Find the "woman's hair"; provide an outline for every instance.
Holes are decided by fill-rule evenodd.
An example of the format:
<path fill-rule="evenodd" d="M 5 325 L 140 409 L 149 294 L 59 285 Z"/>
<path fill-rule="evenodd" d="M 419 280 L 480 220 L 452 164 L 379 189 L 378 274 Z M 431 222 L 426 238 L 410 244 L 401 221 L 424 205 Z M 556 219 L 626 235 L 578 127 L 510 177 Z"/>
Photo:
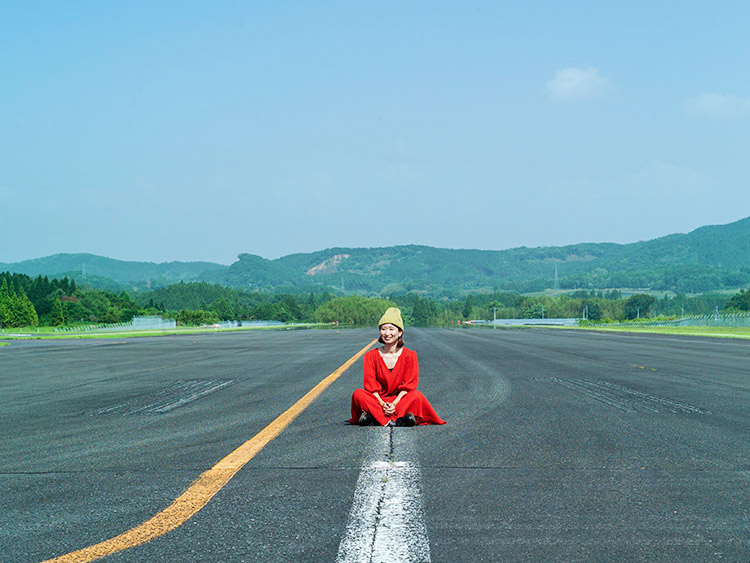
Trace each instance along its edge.
<path fill-rule="evenodd" d="M 400 349 L 404 346 L 403 331 L 402 332 L 397 341 L 396 347 Z M 381 337 L 379 337 L 378 342 L 382 344 L 384 344 L 384 342 Z"/>

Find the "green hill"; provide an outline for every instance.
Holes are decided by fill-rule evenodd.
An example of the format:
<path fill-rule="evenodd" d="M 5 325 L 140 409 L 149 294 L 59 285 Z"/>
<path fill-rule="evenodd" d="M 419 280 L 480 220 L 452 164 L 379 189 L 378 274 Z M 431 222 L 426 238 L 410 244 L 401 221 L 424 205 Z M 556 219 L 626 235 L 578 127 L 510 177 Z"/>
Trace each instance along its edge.
<path fill-rule="evenodd" d="M 204 274 L 202 280 L 227 286 L 247 289 L 290 288 L 306 286 L 305 280 L 295 271 L 277 260 L 269 260 L 256 255 L 248 254 L 239 254 L 237 262 L 226 268 Z"/>
<path fill-rule="evenodd" d="M 353 292 L 387 295 L 413 291 L 431 295 L 455 297 L 473 291 L 509 290 L 523 292 L 537 291 L 554 287 L 556 271 L 560 289 L 625 287 L 690 292 L 702 292 L 721 289 L 735 289 L 750 283 L 750 218 L 727 225 L 702 227 L 688 234 L 677 234 L 631 244 L 585 243 L 559 247 L 517 248 L 500 251 L 456 250 L 414 245 L 378 248 L 333 248 L 312 253 L 287 255 L 274 261 L 259 259 L 237 261 L 226 273 L 216 273 L 215 282 L 240 287 L 303 287 L 316 286 Z"/>
<path fill-rule="evenodd" d="M 333 248 L 316 252 L 293 254 L 274 260 L 243 253 L 231 267 L 202 262 L 173 262 L 161 264 L 119 261 L 87 254 L 64 254 L 13 264 L 0 264 L 0 269 L 34 275 L 76 271 L 108 278 L 134 289 L 165 286 L 180 281 L 203 281 L 242 289 L 293 292 L 321 289 L 380 295 L 414 292 L 435 296 L 458 297 L 467 293 L 498 290 L 530 292 L 553 288 L 557 277 L 557 287 L 564 289 L 642 288 L 679 291 L 687 293 L 739 288 L 750 284 L 750 217 L 727 225 L 705 226 L 686 234 L 676 234 L 631 244 L 585 243 L 558 247 L 516 248 L 498 251 L 445 249 L 413 245 L 376 248 Z"/>
<path fill-rule="evenodd" d="M 0 263 L 0 271 L 8 271 L 25 274 L 31 276 L 46 275 L 50 277 L 74 276 L 77 281 L 84 281 L 95 287 L 102 285 L 112 286 L 112 282 L 125 288 L 134 288 L 147 286 L 161 287 L 182 281 L 200 281 L 204 274 L 228 268 L 227 266 L 206 262 L 175 262 L 161 263 L 124 261 L 83 253 L 77 254 L 61 254 L 9 264 Z M 99 287 L 104 290 L 110 287 Z"/>

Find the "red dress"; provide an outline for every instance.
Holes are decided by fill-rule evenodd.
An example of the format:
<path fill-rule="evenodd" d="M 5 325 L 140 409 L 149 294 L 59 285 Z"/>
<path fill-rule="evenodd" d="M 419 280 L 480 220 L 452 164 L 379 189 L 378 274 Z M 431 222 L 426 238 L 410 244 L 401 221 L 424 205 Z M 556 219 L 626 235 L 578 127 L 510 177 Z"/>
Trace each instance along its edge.
<path fill-rule="evenodd" d="M 417 390 L 419 368 L 416 352 L 404 347 L 392 371 L 388 369 L 378 349 L 371 350 L 364 355 L 364 389 L 356 389 L 352 395 L 350 424 L 358 424 L 361 412 L 369 412 L 380 424 L 384 426 L 409 412 L 413 413 L 418 424 L 445 424 L 422 393 Z M 402 390 L 408 391 L 396 406 L 396 413 L 390 417 L 386 416 L 373 393 L 378 393 L 384 402 L 393 402 Z"/>

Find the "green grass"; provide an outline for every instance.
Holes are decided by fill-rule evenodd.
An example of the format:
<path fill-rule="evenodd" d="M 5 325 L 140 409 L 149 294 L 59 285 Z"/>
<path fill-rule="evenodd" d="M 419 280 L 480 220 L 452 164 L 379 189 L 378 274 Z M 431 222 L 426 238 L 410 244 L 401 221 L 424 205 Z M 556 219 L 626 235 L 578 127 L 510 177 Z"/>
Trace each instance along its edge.
<path fill-rule="evenodd" d="M 725 338 L 750 338 L 750 327 L 691 327 L 687 326 L 679 327 L 660 326 L 662 327 L 650 326 L 645 327 L 633 326 L 619 326 L 615 327 L 597 326 L 590 326 L 588 327 L 572 327 L 581 330 L 588 330 L 618 332 L 629 332 L 680 335 L 701 336 L 705 336 Z"/>
<path fill-rule="evenodd" d="M 215 329 L 211 327 L 180 327 L 176 329 L 108 332 L 70 333 L 54 333 L 54 327 L 35 327 L 6 329 L 0 333 L 0 347 L 9 344 L 1 340 L 32 339 L 106 339 L 148 337 L 187 334 L 202 334 L 218 332 L 222 333 L 255 330 L 292 330 L 304 328 L 331 328 L 328 324 L 302 326 L 284 325 L 261 327 L 244 327 Z M 551 326 L 545 328 L 553 328 L 565 330 L 589 330 L 611 332 L 627 332 L 657 334 L 664 334 L 726 338 L 750 339 L 750 327 L 686 327 L 622 326 L 606 326 L 560 327 Z M 334 328 L 346 328 L 345 324 Z M 517 328 L 515 327 L 497 327 L 501 328 Z"/>
<path fill-rule="evenodd" d="M 577 326 L 543 325 L 539 327 L 551 330 L 581 330 L 605 332 L 623 332 L 676 335 L 713 337 L 720 338 L 729 338 L 750 339 L 750 327 L 688 327 L 652 326 L 615 326 L 599 325 Z M 522 330 L 535 328 L 531 326 L 498 326 L 497 330 Z M 470 329 L 492 329 L 484 324 Z"/>
<path fill-rule="evenodd" d="M 0 340 L 35 339 L 107 339 L 160 336 L 186 334 L 196 334 L 220 332 L 224 333 L 229 332 L 267 330 L 295 330 L 303 328 L 327 328 L 327 325 L 307 325 L 303 326 L 293 325 L 276 325 L 272 326 L 226 328 L 200 327 L 179 327 L 174 329 L 131 331 L 115 331 L 111 332 L 99 331 L 72 333 L 60 333 L 54 332 L 54 327 L 32 327 L 24 329 L 12 328 L 0 333 Z"/>

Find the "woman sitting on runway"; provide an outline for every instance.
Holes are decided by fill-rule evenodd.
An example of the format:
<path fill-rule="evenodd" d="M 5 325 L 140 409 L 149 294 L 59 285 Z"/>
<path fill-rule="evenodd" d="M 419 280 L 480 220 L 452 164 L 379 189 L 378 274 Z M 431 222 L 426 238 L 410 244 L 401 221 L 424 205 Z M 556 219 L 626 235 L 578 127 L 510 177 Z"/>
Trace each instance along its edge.
<path fill-rule="evenodd" d="M 445 424 L 422 393 L 417 390 L 419 371 L 417 353 L 404 347 L 403 336 L 403 322 L 400 309 L 393 307 L 388 309 L 379 321 L 380 335 L 379 341 L 384 346 L 368 351 L 364 357 L 364 389 L 356 389 L 352 395 L 350 424 L 369 425 L 380 425 L 411 426 L 429 424 Z"/>

